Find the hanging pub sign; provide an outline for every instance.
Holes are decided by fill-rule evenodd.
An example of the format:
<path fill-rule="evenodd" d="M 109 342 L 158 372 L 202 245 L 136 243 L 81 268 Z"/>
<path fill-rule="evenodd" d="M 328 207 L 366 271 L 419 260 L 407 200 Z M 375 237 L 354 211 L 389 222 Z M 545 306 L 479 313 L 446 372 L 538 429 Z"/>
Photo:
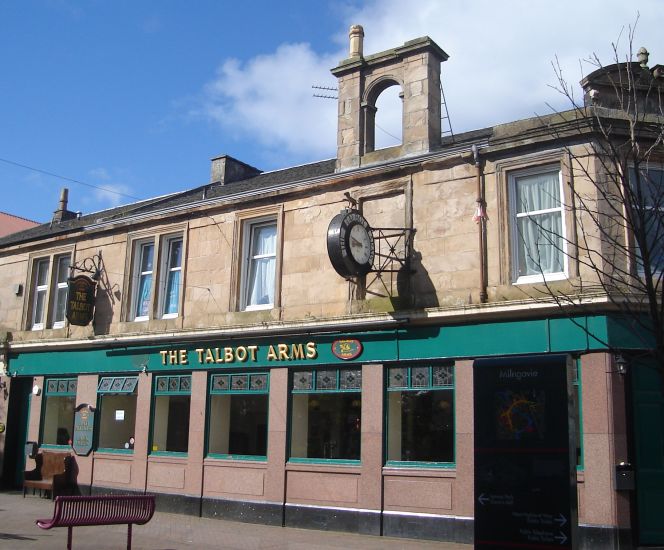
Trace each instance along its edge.
<path fill-rule="evenodd" d="M 93 317 L 96 292 L 96 281 L 84 275 L 79 275 L 68 280 L 68 291 L 66 316 L 70 324 L 80 326 L 86 326 L 91 322 Z"/>
<path fill-rule="evenodd" d="M 92 448 L 94 428 L 94 421 L 95 413 L 93 408 L 87 404 L 81 404 L 76 408 L 74 418 L 74 430 L 71 444 L 75 453 L 80 456 L 86 456 L 91 452 Z"/>

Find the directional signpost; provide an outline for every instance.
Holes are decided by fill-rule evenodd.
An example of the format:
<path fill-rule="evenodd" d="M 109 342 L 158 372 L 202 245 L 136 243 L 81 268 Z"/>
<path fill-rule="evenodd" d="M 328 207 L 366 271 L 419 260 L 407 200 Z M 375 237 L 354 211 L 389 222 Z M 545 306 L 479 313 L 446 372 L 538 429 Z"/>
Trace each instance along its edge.
<path fill-rule="evenodd" d="M 528 549 L 577 548 L 576 526 L 577 520 L 575 445 L 574 423 L 571 419 L 569 393 L 572 389 L 568 356 L 557 355 L 495 360 L 479 360 L 474 363 L 475 420 L 475 549 L 513 548 Z"/>

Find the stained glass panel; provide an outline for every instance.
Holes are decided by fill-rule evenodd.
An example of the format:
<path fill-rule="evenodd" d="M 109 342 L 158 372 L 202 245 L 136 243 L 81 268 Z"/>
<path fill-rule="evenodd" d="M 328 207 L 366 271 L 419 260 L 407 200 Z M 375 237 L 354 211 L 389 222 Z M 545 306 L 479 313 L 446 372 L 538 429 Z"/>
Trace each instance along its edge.
<path fill-rule="evenodd" d="M 388 387 L 393 388 L 402 388 L 408 386 L 407 367 L 391 367 L 388 371 Z"/>
<path fill-rule="evenodd" d="M 312 371 L 300 371 L 298 372 L 294 372 L 293 377 L 293 390 L 308 390 L 312 389 L 313 374 Z"/>
<path fill-rule="evenodd" d="M 446 386 L 450 386 L 454 385 L 454 370 L 452 366 L 446 365 L 448 366 L 434 366 L 432 369 L 432 385 L 436 387 Z"/>
<path fill-rule="evenodd" d="M 212 378 L 212 387 L 213 391 L 223 391 L 229 389 L 229 375 L 214 375 Z"/>
<path fill-rule="evenodd" d="M 361 384 L 362 376 L 361 369 L 346 369 L 340 371 L 340 389 L 344 390 L 357 389 L 361 389 Z"/>
<path fill-rule="evenodd" d="M 103 392 L 110 390 L 113 380 L 112 378 L 104 377 L 100 379 L 100 382 L 98 387 L 98 391 Z"/>
<path fill-rule="evenodd" d="M 247 375 L 232 375 L 231 378 L 231 386 L 232 390 L 238 391 L 247 390 Z"/>
<path fill-rule="evenodd" d="M 337 370 L 321 370 L 317 372 L 316 381 L 316 390 L 333 390 L 337 389 Z"/>
<path fill-rule="evenodd" d="M 412 367 L 411 370 L 411 387 L 417 388 L 428 387 L 429 385 L 429 367 Z"/>
<path fill-rule="evenodd" d="M 267 374 L 256 374 L 250 376 L 250 390 L 267 390 L 267 380 L 268 382 Z"/>
<path fill-rule="evenodd" d="M 168 378 L 166 377 L 157 377 L 157 391 L 162 392 L 164 392 L 168 390 Z"/>

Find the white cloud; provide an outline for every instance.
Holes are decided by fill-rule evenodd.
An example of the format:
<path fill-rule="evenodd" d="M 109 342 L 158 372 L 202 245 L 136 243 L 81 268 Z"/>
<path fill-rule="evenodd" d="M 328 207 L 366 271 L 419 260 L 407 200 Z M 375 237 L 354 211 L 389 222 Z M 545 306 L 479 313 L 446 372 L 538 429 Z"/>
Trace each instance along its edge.
<path fill-rule="evenodd" d="M 90 189 L 90 194 L 84 195 L 82 201 L 88 208 L 100 209 L 114 207 L 129 202 L 132 198 L 132 190 L 129 185 L 117 181 L 106 168 L 100 167 L 88 171 L 92 182 L 96 187 Z"/>
<path fill-rule="evenodd" d="M 336 86 L 336 82 L 328 70 L 338 62 L 339 56 L 320 55 L 314 52 L 308 44 L 283 44 L 274 53 L 257 57 L 244 64 L 234 59 L 227 60 L 218 70 L 215 79 L 206 86 L 203 104 L 198 113 L 211 118 L 220 124 L 226 132 L 230 132 L 239 138 L 253 138 L 263 147 L 274 152 L 285 149 L 289 156 L 303 156 L 311 158 L 322 158 L 334 156 L 335 131 L 329 132 L 336 125 L 336 101 L 313 97 L 312 85 Z"/>
<path fill-rule="evenodd" d="M 430 35 L 451 57 L 442 67 L 443 86 L 455 133 L 549 112 L 547 102 L 558 108 L 567 108 L 561 97 L 550 86 L 556 83 L 551 63 L 557 56 L 568 81 L 577 83 L 582 77 L 579 61 L 596 52 L 606 65 L 612 62 L 611 44 L 617 41 L 624 27 L 619 49 L 625 53 L 628 45 L 627 26 L 635 24 L 637 8 L 619 0 L 559 0 L 555 3 L 530 0 L 474 0 L 421 0 L 414 5 L 400 0 L 372 0 L 363 3 L 359 9 L 347 11 L 345 27 L 331 39 L 332 52 L 316 52 L 307 44 L 281 44 L 274 51 L 242 63 L 236 60 L 226 60 L 205 90 L 203 105 L 197 112 L 217 122 L 228 135 L 240 140 L 255 139 L 266 156 L 280 157 L 278 166 L 335 156 L 336 142 L 336 101 L 312 98 L 311 84 L 336 85 L 328 70 L 347 54 L 347 29 L 351 23 L 363 24 L 365 32 L 365 55 L 394 47 L 417 36 Z M 664 13 L 658 0 L 642 0 L 637 7 L 640 13 L 634 48 L 644 45 L 652 51 L 651 64 L 664 61 L 664 51 L 653 51 L 660 42 Z M 593 69 L 586 64 L 585 73 Z"/>

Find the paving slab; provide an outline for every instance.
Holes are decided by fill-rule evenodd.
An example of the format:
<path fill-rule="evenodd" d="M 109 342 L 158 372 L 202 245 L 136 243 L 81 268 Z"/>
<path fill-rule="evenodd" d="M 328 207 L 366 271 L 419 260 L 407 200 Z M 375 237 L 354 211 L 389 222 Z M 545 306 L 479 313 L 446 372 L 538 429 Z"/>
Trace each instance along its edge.
<path fill-rule="evenodd" d="M 472 545 L 352 534 L 326 531 L 278 527 L 180 515 L 161 512 L 155 512 L 153 519 L 146 525 L 133 527 L 132 548 L 136 550 L 176 550 L 187 548 L 204 550 L 213 549 L 244 550 L 308 550 L 313 548 L 325 550 L 357 548 L 364 550 L 395 550 L 399 549 L 444 550 L 471 550 Z M 0 492 L 0 549 L 5 550 L 37 548 L 53 550 L 66 548 L 67 528 L 42 530 L 35 524 L 35 520 L 52 517 L 54 505 L 52 500 L 30 495 L 23 498 L 20 492 Z M 73 550 L 113 550 L 126 548 L 127 526 L 78 527 L 73 529 Z"/>

